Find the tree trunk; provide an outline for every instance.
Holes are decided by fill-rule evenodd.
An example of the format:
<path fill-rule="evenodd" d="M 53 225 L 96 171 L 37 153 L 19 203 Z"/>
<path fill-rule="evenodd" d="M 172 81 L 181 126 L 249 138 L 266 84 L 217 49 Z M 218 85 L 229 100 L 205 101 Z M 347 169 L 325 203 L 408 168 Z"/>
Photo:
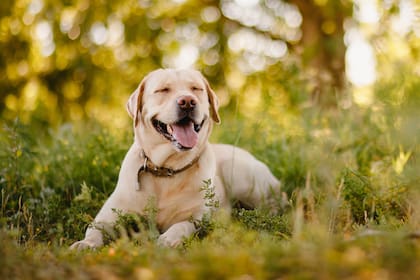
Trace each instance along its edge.
<path fill-rule="evenodd" d="M 342 1 L 328 1 L 325 5 L 321 6 L 315 4 L 313 0 L 291 0 L 290 2 L 296 5 L 302 14 L 302 40 L 298 43 L 298 47 L 301 51 L 303 63 L 314 83 L 314 95 L 315 99 L 327 100 L 332 99 L 328 96 L 323 96 L 326 94 L 331 95 L 336 89 L 339 93 L 345 84 L 345 47 L 343 38 L 344 34 L 343 24 L 345 17 L 351 14 L 351 9 L 343 4 Z"/>

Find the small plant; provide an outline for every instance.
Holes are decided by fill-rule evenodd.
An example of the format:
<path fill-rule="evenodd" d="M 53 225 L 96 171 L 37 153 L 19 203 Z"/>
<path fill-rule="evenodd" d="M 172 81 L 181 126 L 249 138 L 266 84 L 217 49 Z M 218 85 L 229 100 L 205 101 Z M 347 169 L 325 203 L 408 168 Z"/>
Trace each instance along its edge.
<path fill-rule="evenodd" d="M 18 240 L 23 243 L 31 241 L 35 238 L 35 234 L 33 215 L 30 205 L 30 200 L 39 192 L 33 185 L 34 176 L 33 171 L 37 158 L 37 154 L 33 149 L 35 141 L 30 133 L 28 127 L 23 126 L 17 118 L 11 125 L 4 125 L 4 134 L 0 141 L 2 148 L 0 151 L 0 188 L 1 192 L 0 209 L 0 227 L 5 227 L 18 232 Z"/>
<path fill-rule="evenodd" d="M 219 208 L 220 204 L 218 200 L 217 199 L 215 191 L 211 181 L 211 179 L 210 179 L 202 181 L 204 185 L 203 185 L 200 190 L 204 192 L 204 199 L 206 200 L 205 205 L 207 207 L 208 207 L 213 210 Z"/>
<path fill-rule="evenodd" d="M 113 209 L 114 213 L 118 214 L 118 218 L 112 230 L 103 232 L 106 237 L 107 243 L 118 238 L 125 237 L 135 240 L 141 244 L 151 241 L 156 241 L 160 233 L 156 221 L 157 213 L 156 202 L 154 198 L 150 198 L 142 214 L 126 213 L 122 213 L 122 210 Z"/>
<path fill-rule="evenodd" d="M 378 223 L 382 223 L 389 218 L 393 218 L 399 220 L 403 220 L 407 212 L 403 201 L 406 194 L 406 190 L 398 186 L 392 186 L 388 188 L 374 184 L 369 177 L 365 176 L 354 170 L 346 169 L 343 173 L 342 177 L 343 183 L 343 196 L 345 203 L 350 209 L 354 221 L 359 224 L 367 224 L 371 222 Z"/>
<path fill-rule="evenodd" d="M 219 200 L 218 202 L 214 189 L 210 179 L 203 181 L 203 185 L 200 189 L 200 191 L 204 192 L 205 206 L 211 210 L 209 212 L 204 214 L 200 219 L 194 219 L 192 216 L 189 221 L 195 224 L 194 225 L 197 230 L 194 236 L 184 241 L 184 245 L 185 245 L 195 238 L 199 238 L 199 239 L 203 238 L 209 234 L 215 228 L 214 215 L 214 211 L 218 209 L 220 206 Z"/>
<path fill-rule="evenodd" d="M 232 214 L 234 219 L 244 224 L 246 228 L 254 230 L 261 231 L 260 230 L 269 232 L 279 236 L 286 237 L 291 236 L 291 225 L 288 215 L 281 215 L 272 212 L 268 209 L 260 208 L 249 210 L 242 208 L 234 209 Z"/>
<path fill-rule="evenodd" d="M 201 239 L 205 237 L 214 230 L 216 225 L 214 219 L 214 217 L 212 213 L 205 213 L 202 218 L 198 220 L 192 218 L 191 217 L 190 222 L 194 223 L 194 225 L 197 230 L 192 239 L 196 238 Z"/>

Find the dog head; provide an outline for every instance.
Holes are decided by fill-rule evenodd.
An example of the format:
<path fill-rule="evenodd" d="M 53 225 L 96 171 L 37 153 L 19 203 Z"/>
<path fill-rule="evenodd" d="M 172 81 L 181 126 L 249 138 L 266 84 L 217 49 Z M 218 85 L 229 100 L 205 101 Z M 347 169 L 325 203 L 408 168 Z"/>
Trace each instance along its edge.
<path fill-rule="evenodd" d="M 130 97 L 127 103 L 127 110 L 129 114 L 133 119 L 136 138 L 144 149 L 153 149 L 153 146 L 160 145 L 169 145 L 177 151 L 187 151 L 197 149 L 202 143 L 206 142 L 212 127 L 212 121 L 220 124 L 220 119 L 218 113 L 218 101 L 216 95 L 200 72 L 193 70 L 160 69 L 150 73 L 144 78 L 135 91 Z"/>

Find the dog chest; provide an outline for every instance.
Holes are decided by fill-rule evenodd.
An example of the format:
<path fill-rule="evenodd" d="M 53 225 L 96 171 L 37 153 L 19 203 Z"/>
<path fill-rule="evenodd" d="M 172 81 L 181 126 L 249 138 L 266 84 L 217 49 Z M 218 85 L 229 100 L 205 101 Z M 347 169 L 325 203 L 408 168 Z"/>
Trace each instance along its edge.
<path fill-rule="evenodd" d="M 188 220 L 192 218 L 196 218 L 201 215 L 205 205 L 204 195 L 202 188 L 204 184 L 202 179 L 193 175 L 181 174 L 185 176 L 177 176 L 166 178 L 157 178 L 149 174 L 145 174 L 140 182 L 145 186 L 145 191 L 154 201 L 157 212 L 157 221 L 158 226 L 161 230 L 165 230 L 177 222 Z"/>

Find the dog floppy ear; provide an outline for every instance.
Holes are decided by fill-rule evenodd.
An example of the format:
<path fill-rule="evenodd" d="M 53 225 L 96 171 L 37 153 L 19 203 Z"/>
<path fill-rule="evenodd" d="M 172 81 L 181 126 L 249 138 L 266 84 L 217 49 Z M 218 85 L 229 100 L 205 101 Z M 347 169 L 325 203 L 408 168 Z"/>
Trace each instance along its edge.
<path fill-rule="evenodd" d="M 220 117 L 218 113 L 219 104 L 218 99 L 215 93 L 210 86 L 206 78 L 203 77 L 204 82 L 206 87 L 207 95 L 208 93 L 208 98 L 210 106 L 210 115 L 214 122 L 218 124 L 220 124 Z"/>
<path fill-rule="evenodd" d="M 131 95 L 128 100 L 126 104 L 126 108 L 128 113 L 134 121 L 136 127 L 138 123 L 139 113 L 141 113 L 142 105 L 142 97 L 144 92 L 145 84 L 145 79 L 144 78 L 137 88 Z"/>

